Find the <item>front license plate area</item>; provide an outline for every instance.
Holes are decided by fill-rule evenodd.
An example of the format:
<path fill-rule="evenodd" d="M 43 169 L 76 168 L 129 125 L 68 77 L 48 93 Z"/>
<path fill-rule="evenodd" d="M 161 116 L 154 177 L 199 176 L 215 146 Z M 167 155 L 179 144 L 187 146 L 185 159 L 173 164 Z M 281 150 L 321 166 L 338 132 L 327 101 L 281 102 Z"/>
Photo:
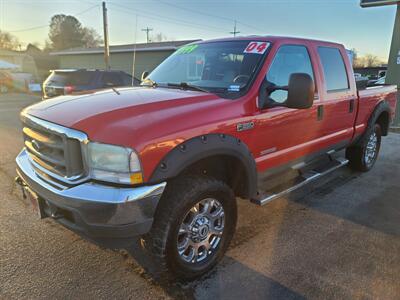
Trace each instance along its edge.
<path fill-rule="evenodd" d="M 38 197 L 38 195 L 29 189 L 25 188 L 26 195 L 28 199 L 31 203 L 32 208 L 34 212 L 38 215 L 39 219 L 42 219 L 46 217 L 46 215 L 44 211 L 44 203 L 42 199 Z"/>

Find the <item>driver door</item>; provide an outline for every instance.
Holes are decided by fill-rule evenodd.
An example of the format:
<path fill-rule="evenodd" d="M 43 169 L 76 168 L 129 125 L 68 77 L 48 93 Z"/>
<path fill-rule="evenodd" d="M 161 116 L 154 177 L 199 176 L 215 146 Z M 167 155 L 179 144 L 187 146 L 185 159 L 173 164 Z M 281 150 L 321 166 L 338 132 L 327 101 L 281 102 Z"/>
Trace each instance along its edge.
<path fill-rule="evenodd" d="M 300 162 L 309 155 L 317 150 L 314 142 L 322 136 L 321 127 L 317 114 L 319 102 L 318 91 L 316 91 L 314 103 L 312 107 L 308 109 L 290 109 L 285 107 L 261 108 L 257 117 L 257 153 L 255 153 L 258 170 L 261 172 L 291 162 Z M 290 75 L 294 73 L 305 73 L 310 74 L 317 86 L 317 82 L 313 66 L 316 65 L 312 60 L 309 49 L 304 45 L 289 44 L 280 46 L 276 52 L 273 60 L 265 77 L 268 82 L 278 86 L 288 86 Z M 287 91 L 278 90 L 269 94 L 270 99 L 276 102 L 281 103 L 287 99 Z"/>

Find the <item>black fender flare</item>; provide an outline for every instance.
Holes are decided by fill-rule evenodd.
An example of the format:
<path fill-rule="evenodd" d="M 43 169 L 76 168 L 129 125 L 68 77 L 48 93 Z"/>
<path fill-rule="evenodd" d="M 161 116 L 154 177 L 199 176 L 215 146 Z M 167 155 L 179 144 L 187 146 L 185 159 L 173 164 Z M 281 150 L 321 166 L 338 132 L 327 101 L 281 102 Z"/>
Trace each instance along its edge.
<path fill-rule="evenodd" d="M 370 117 L 368 121 L 366 130 L 365 131 L 360 137 L 355 144 L 355 145 L 359 146 L 363 146 L 367 142 L 365 138 L 373 128 L 378 119 L 381 115 L 381 114 L 385 112 L 389 114 L 389 119 L 387 128 L 382 128 L 382 131 L 384 136 L 388 134 L 390 124 L 391 108 L 389 103 L 385 100 L 383 100 L 376 106 Z"/>
<path fill-rule="evenodd" d="M 381 114 L 385 112 L 388 113 L 389 116 L 388 127 L 390 126 L 391 110 L 390 104 L 385 100 L 383 100 L 377 105 L 372 113 L 368 122 L 368 127 L 372 127 L 377 121 Z M 385 132 L 387 135 L 388 129 L 389 128 L 382 128 L 383 132 Z"/>
<path fill-rule="evenodd" d="M 170 151 L 159 163 L 150 177 L 150 183 L 161 182 L 173 178 L 177 176 L 188 167 L 197 162 L 203 159 L 214 156 L 223 155 L 234 157 L 240 161 L 245 172 L 244 177 L 246 181 L 246 190 L 245 197 L 250 198 L 257 194 L 257 170 L 255 161 L 248 147 L 239 139 L 230 135 L 222 134 L 207 134 L 189 139 L 180 144 Z"/>

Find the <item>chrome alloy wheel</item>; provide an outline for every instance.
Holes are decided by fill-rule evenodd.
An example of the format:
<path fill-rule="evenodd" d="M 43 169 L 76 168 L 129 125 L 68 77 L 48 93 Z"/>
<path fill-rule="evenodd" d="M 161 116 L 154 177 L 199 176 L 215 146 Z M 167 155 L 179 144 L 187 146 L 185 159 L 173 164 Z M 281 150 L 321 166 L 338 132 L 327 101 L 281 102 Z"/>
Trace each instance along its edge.
<path fill-rule="evenodd" d="M 369 166 L 373 163 L 376 158 L 377 153 L 378 149 L 378 137 L 376 133 L 377 132 L 373 132 L 370 137 L 367 144 L 365 149 L 364 158 L 365 164 Z"/>
<path fill-rule="evenodd" d="M 197 263 L 202 261 L 213 254 L 217 248 L 222 238 L 224 227 L 224 210 L 221 204 L 218 200 L 212 198 L 208 198 L 200 201 L 189 210 L 183 220 L 180 226 L 177 239 L 177 248 L 180 258 L 187 263 Z"/>

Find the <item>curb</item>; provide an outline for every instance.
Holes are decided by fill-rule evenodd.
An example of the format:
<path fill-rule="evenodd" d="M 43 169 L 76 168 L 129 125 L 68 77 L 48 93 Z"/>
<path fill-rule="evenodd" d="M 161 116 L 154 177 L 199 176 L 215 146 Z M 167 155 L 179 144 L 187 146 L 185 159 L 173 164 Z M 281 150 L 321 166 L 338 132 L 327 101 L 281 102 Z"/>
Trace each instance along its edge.
<path fill-rule="evenodd" d="M 390 132 L 395 133 L 400 133 L 400 127 L 390 127 L 389 131 L 390 129 Z"/>

